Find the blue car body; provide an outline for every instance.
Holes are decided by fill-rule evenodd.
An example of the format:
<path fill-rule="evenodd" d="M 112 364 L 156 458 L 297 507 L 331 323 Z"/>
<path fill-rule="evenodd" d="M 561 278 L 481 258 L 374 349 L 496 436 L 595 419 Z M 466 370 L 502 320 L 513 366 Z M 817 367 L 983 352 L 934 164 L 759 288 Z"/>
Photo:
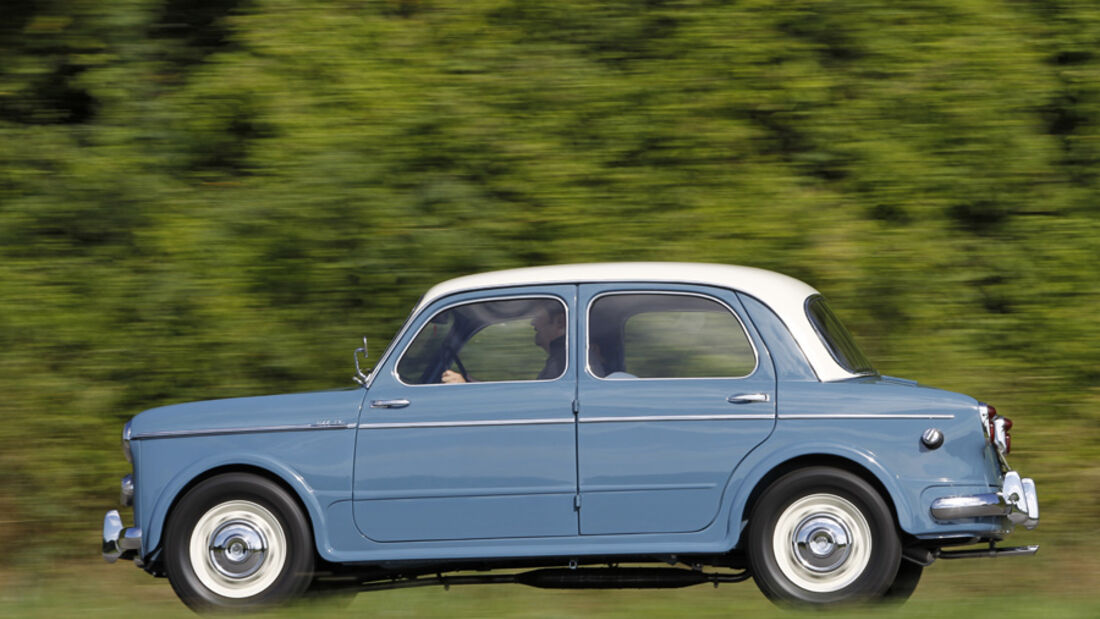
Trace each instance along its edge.
<path fill-rule="evenodd" d="M 288 487 L 307 514 L 317 555 L 333 564 L 370 565 L 469 560 L 510 561 L 548 557 L 611 557 L 730 554 L 743 547 L 752 505 L 769 483 L 800 466 L 825 465 L 856 472 L 884 495 L 903 540 L 928 547 L 1003 538 L 1012 528 L 1006 512 L 949 519 L 933 517 L 935 501 L 1001 493 L 1007 468 L 985 428 L 984 407 L 973 398 L 874 373 L 822 378 L 804 342 L 770 300 L 715 278 L 623 276 L 613 269 L 601 278 L 571 277 L 567 267 L 561 275 L 456 286 L 425 297 L 362 386 L 334 391 L 196 402 L 148 410 L 133 418 L 127 430 L 134 470 L 132 496 L 135 524 L 129 556 L 154 573 L 162 562 L 166 525 L 180 497 L 200 482 L 227 471 L 255 472 Z M 588 318 L 595 298 L 634 293 L 696 296 L 729 308 L 750 342 L 756 366 L 744 376 L 614 380 L 592 372 Z M 405 350 L 445 309 L 486 300 L 545 299 L 558 301 L 567 309 L 566 366 L 559 377 L 548 380 L 407 384 L 397 369 Z M 929 429 L 941 434 L 942 446 L 921 440 Z"/>

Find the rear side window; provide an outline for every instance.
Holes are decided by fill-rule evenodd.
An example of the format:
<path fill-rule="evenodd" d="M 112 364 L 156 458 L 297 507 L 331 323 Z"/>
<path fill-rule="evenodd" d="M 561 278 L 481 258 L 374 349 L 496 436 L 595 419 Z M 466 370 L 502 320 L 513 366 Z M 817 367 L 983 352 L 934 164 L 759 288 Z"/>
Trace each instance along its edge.
<path fill-rule="evenodd" d="M 680 378 L 743 377 L 752 373 L 756 365 L 755 352 L 738 318 L 724 305 L 710 298 L 680 294 L 617 294 L 600 297 L 590 306 L 589 319 L 588 365 L 590 373 L 601 378 Z"/>
<path fill-rule="evenodd" d="M 808 317 L 832 356 L 845 369 L 855 374 L 872 374 L 876 373 L 870 361 L 859 348 L 849 332 L 840 321 L 822 296 L 816 294 L 806 302 L 806 311 Z"/>

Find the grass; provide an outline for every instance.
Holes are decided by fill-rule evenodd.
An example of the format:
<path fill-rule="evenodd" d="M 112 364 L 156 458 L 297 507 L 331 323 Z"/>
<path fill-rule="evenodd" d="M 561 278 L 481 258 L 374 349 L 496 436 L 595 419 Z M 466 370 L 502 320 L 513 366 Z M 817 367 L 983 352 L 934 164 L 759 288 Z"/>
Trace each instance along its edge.
<path fill-rule="evenodd" d="M 358 595 L 348 608 L 320 605 L 303 605 L 260 615 L 275 617 L 343 617 L 350 614 L 394 618 L 416 617 L 462 618 L 487 617 L 550 618 L 561 617 L 727 617 L 735 615 L 758 617 L 801 616 L 772 606 L 751 583 L 652 591 L 609 590 L 605 591 L 542 590 L 516 585 L 455 586 L 448 591 L 440 587 L 375 592 Z M 996 617 L 1002 619 L 1017 617 L 1100 617 L 1100 563 L 1095 554 L 1070 544 L 1045 548 L 1035 557 L 941 561 L 927 569 L 918 591 L 904 607 L 849 608 L 809 615 L 815 617 Z M 126 563 L 110 565 L 91 559 L 48 569 L 35 565 L 24 570 L 0 572 L 0 617 L 101 617 L 154 616 L 160 619 L 194 616 L 178 601 L 166 580 L 153 578 Z"/>

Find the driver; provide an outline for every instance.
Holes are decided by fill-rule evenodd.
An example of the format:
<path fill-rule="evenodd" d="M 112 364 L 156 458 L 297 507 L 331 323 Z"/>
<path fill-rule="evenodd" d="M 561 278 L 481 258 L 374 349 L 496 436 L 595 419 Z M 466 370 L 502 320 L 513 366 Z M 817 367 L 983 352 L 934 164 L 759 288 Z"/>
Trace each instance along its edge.
<path fill-rule="evenodd" d="M 548 356 L 543 368 L 537 376 L 535 380 L 544 380 L 557 378 L 563 373 L 566 363 L 566 317 L 564 308 L 558 302 L 549 302 L 541 305 L 536 311 L 530 322 L 534 330 L 534 343 L 544 350 Z M 460 373 L 449 369 L 444 371 L 441 378 L 443 383 L 454 384 L 467 382 Z"/>

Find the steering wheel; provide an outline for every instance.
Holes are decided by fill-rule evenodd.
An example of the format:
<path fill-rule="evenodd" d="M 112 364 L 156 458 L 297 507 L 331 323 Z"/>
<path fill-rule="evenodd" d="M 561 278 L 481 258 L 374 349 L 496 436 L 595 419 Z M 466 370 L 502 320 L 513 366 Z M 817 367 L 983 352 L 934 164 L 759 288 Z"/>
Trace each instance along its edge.
<path fill-rule="evenodd" d="M 452 358 L 454 363 L 457 367 L 461 375 L 466 382 L 471 382 L 467 371 L 461 361 L 457 353 L 453 353 Z"/>

